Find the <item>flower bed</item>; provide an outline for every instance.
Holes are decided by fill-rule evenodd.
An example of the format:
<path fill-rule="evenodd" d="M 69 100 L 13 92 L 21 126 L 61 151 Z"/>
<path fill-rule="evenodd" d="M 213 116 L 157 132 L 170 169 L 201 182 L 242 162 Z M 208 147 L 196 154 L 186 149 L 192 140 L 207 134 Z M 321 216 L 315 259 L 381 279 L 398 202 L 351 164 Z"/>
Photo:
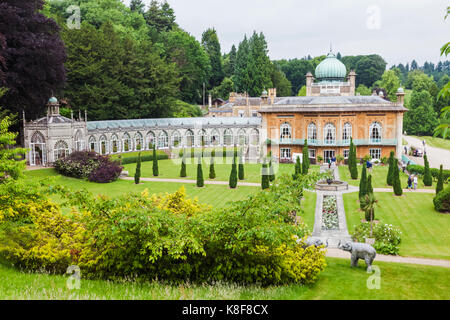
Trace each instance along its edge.
<path fill-rule="evenodd" d="M 322 229 L 325 230 L 338 230 L 339 228 L 339 224 L 337 206 L 337 200 L 336 196 L 332 196 L 326 195 L 323 197 L 322 216 Z"/>
<path fill-rule="evenodd" d="M 357 226 L 352 236 L 353 241 L 365 243 L 366 238 L 372 237 L 375 238 L 374 248 L 376 249 L 377 253 L 391 255 L 399 255 L 399 246 L 401 242 L 401 231 L 396 227 L 391 224 L 386 224 L 380 223 L 371 225 L 373 232 L 371 237 L 370 233 L 371 228 L 370 226 L 370 222 L 364 222 Z"/>

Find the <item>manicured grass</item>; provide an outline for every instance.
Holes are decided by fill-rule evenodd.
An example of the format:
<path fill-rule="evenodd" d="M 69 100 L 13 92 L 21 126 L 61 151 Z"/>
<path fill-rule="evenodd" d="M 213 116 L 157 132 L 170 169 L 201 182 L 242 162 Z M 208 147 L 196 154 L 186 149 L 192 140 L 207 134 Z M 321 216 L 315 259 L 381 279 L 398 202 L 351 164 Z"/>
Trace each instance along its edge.
<path fill-rule="evenodd" d="M 426 144 L 427 145 L 432 147 L 446 149 L 446 150 L 450 150 L 450 139 L 445 139 L 437 137 L 425 136 L 411 136 L 418 139 L 422 141 L 423 140 L 425 140 Z"/>
<path fill-rule="evenodd" d="M 446 300 L 450 299 L 450 284 L 449 269 L 445 268 L 379 262 L 375 260 L 374 264 L 380 268 L 381 275 L 380 289 L 367 289 L 367 280 L 370 275 L 366 273 L 364 263 L 360 261 L 358 268 L 351 268 L 349 259 L 341 259 L 327 258 L 327 267 L 320 275 L 318 280 L 314 285 L 308 286 L 297 285 L 262 287 L 256 285 L 246 286 L 225 283 L 208 285 L 200 285 L 184 283 L 179 285 L 169 285 L 158 282 L 134 282 L 130 281 L 118 282 L 95 280 L 81 280 L 81 288 L 77 290 L 68 290 L 66 284 L 68 277 L 43 274 L 25 273 L 0 265 L 0 299 L 15 299 L 24 300 L 35 299 L 52 300 L 93 299 L 110 300 L 114 299 L 171 300 L 237 300 L 244 299 L 273 300 L 362 299 L 435 299 Z"/>
<path fill-rule="evenodd" d="M 372 184 L 373 188 L 393 188 L 387 185 L 386 181 L 388 172 L 388 165 L 385 166 L 379 165 L 375 167 L 374 165 L 371 173 L 367 171 L 367 175 L 372 174 Z M 360 180 L 361 175 L 362 165 L 357 165 L 358 171 L 358 179 L 356 180 L 351 179 L 350 173 L 347 165 L 342 165 L 338 167 L 341 180 L 347 182 L 351 185 L 355 186 L 359 186 Z M 400 182 L 403 188 L 407 188 L 408 175 L 400 170 Z M 436 182 L 433 182 L 433 186 L 429 187 L 424 186 L 423 182 L 420 177 L 418 183 L 418 189 L 432 189 L 436 187 Z"/>
<path fill-rule="evenodd" d="M 47 178 L 51 179 L 52 183 L 66 186 L 70 188 L 74 191 L 84 189 L 96 195 L 102 194 L 112 197 L 131 192 L 141 192 L 145 189 L 148 189 L 150 193 L 157 194 L 166 192 L 171 193 L 175 192 L 184 185 L 186 191 L 187 197 L 192 199 L 197 198 L 201 202 L 216 207 L 223 207 L 227 202 L 241 200 L 259 191 L 261 188 L 243 186 L 233 190 L 227 186 L 215 185 L 207 185 L 203 188 L 198 188 L 193 184 L 187 184 L 163 182 L 142 182 L 138 185 L 134 184 L 134 181 L 119 180 L 108 184 L 102 184 L 94 183 L 84 180 L 66 177 L 59 175 L 54 169 L 42 169 L 44 170 L 27 171 L 25 174 L 27 179 L 38 181 L 37 180 Z"/>
<path fill-rule="evenodd" d="M 123 158 L 136 157 L 141 153 L 141 156 L 145 156 L 143 155 L 149 156 L 153 155 L 153 151 L 145 150 L 147 151 L 140 151 L 132 152 L 117 154 L 113 154 L 110 156 L 114 159 L 118 159 L 120 156 L 123 160 Z M 160 150 L 157 150 L 157 155 L 162 155 L 166 154 L 162 151 Z"/>
<path fill-rule="evenodd" d="M 450 215 L 446 214 L 442 214 L 434 210 L 432 202 L 434 195 L 430 194 L 423 194 L 411 192 L 405 192 L 403 196 L 397 197 L 390 193 L 375 193 L 375 196 L 378 201 L 378 205 L 375 210 L 375 219 L 399 227 L 402 233 L 402 242 L 400 245 L 400 255 L 431 258 L 450 259 Z M 348 227 L 351 234 L 354 230 L 355 226 L 359 224 L 364 217 L 364 213 L 359 210 L 359 204 L 357 201 L 358 193 L 352 193 L 350 194 L 344 194 L 344 203 Z"/>
<path fill-rule="evenodd" d="M 195 180 L 197 172 L 197 159 L 192 159 L 188 158 L 186 164 L 187 177 L 180 178 L 181 161 L 180 159 L 158 160 L 159 176 L 157 178 L 184 179 Z M 232 163 L 232 158 L 227 159 L 224 164 L 222 157 L 216 157 L 215 164 L 216 181 L 228 181 L 230 175 Z M 243 182 L 261 183 L 261 164 L 248 163 L 244 165 L 245 179 Z M 285 173 L 292 174 L 294 173 L 294 164 L 275 164 L 274 169 L 276 175 Z M 152 168 L 154 163 L 150 162 L 143 162 L 141 169 L 142 177 L 153 178 L 153 173 Z M 210 158 L 204 158 L 202 162 L 203 174 L 205 180 L 209 180 L 209 174 Z M 130 176 L 134 176 L 136 164 L 124 165 L 124 170 L 128 171 Z M 319 166 L 311 166 L 310 171 L 314 171 L 319 172 Z"/>

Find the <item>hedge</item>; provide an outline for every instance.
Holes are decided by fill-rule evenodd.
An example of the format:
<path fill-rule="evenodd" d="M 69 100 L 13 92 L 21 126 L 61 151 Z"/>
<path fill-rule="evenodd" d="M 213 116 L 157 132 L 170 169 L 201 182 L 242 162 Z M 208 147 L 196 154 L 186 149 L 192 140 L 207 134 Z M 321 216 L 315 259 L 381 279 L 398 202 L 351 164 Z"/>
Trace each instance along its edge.
<path fill-rule="evenodd" d="M 416 165 L 408 165 L 407 167 L 407 171 L 410 173 L 422 175 L 423 176 L 425 172 L 425 170 L 424 166 Z M 434 168 L 430 168 L 430 170 L 431 174 L 434 179 L 438 179 L 437 178 L 439 174 L 439 169 Z M 450 177 L 450 170 L 443 170 L 443 178 L 445 184 Z"/>
<path fill-rule="evenodd" d="M 121 159 L 122 166 L 123 165 L 128 164 L 137 163 L 139 157 L 138 156 L 134 156 L 132 157 L 126 157 Z M 141 156 L 141 162 L 145 162 L 152 161 L 153 159 L 153 155 L 147 155 L 145 156 Z M 158 154 L 157 157 L 158 160 L 162 160 L 169 159 L 168 155 L 166 154 Z"/>
<path fill-rule="evenodd" d="M 434 206 L 436 211 L 443 212 L 450 212 L 450 186 L 449 186 L 437 194 L 433 200 Z"/>

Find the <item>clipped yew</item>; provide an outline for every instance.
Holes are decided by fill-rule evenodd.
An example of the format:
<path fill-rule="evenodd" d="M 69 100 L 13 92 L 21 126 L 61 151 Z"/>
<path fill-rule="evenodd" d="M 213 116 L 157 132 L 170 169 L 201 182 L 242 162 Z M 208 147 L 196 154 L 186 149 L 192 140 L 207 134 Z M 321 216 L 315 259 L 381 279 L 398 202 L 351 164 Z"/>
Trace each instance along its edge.
<path fill-rule="evenodd" d="M 428 160 L 427 155 L 424 155 L 424 173 L 423 182 L 425 186 L 432 186 L 432 177 L 430 169 Z"/>
<path fill-rule="evenodd" d="M 387 179 L 387 185 L 389 186 L 393 186 L 393 182 L 394 166 L 394 152 L 392 151 L 390 152 L 389 163 L 388 161 L 389 165 Z"/>
<path fill-rule="evenodd" d="M 236 159 L 236 154 L 234 154 L 233 159 L 232 167 L 229 179 L 229 187 L 233 189 L 237 187 L 237 176 Z"/>
<path fill-rule="evenodd" d="M 134 178 L 135 184 L 139 184 L 140 183 L 141 171 L 141 153 L 138 154 L 138 159 L 136 164 L 136 168 Z"/>
<path fill-rule="evenodd" d="M 216 177 L 215 169 L 214 165 L 215 151 L 216 150 L 212 150 L 211 155 L 210 163 L 209 176 L 210 179 L 215 179 Z"/>
<path fill-rule="evenodd" d="M 158 161 L 156 152 L 156 148 L 154 144 L 153 147 L 153 176 L 159 176 Z"/>
<path fill-rule="evenodd" d="M 397 196 L 401 196 L 403 192 L 400 181 L 398 163 L 398 159 L 395 159 L 394 157 L 393 177 L 393 186 L 394 194 Z"/>
<path fill-rule="evenodd" d="M 197 181 L 196 183 L 197 187 L 204 187 L 204 181 L 202 167 L 202 159 L 199 155 L 198 159 L 197 172 Z"/>
<path fill-rule="evenodd" d="M 443 178 L 443 166 L 441 163 L 439 172 L 438 177 L 438 179 L 436 187 L 436 194 L 437 194 L 444 189 Z"/>

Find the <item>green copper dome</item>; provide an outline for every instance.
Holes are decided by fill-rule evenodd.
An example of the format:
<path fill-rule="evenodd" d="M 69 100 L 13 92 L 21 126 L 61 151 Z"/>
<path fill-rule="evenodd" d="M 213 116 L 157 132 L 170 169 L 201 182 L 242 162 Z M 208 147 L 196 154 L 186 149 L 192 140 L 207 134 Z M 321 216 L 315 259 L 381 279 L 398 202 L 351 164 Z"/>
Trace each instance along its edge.
<path fill-rule="evenodd" d="M 315 77 L 320 81 L 342 81 L 346 77 L 347 71 L 345 65 L 340 61 L 336 57 L 331 51 L 327 56 L 327 58 L 320 63 L 317 67 L 315 71 Z"/>
<path fill-rule="evenodd" d="M 48 102 L 49 103 L 53 104 L 57 104 L 58 102 L 57 98 L 55 97 L 51 97 Z"/>

